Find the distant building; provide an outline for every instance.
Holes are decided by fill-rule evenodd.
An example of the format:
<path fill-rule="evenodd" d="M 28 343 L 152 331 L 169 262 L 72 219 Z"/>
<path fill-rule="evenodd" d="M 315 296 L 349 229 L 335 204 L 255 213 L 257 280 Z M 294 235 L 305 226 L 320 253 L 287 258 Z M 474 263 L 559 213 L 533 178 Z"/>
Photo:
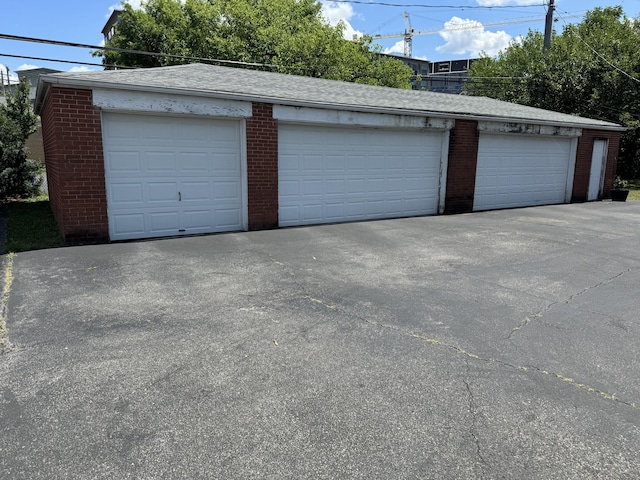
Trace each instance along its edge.
<path fill-rule="evenodd" d="M 20 70 L 16 72 L 20 81 L 27 80 L 31 86 L 30 89 L 29 97 L 32 102 L 34 101 L 38 84 L 39 77 L 42 75 L 46 75 L 56 73 L 60 73 L 60 70 L 51 69 L 47 68 L 33 68 L 35 69 Z"/>
<path fill-rule="evenodd" d="M 107 21 L 102 31 L 103 37 L 104 35 L 104 39 L 105 45 L 113 37 L 115 33 L 116 27 L 120 19 L 120 15 L 122 14 L 122 10 L 115 9 Z"/>
<path fill-rule="evenodd" d="M 0 89 L 0 98 L 15 91 L 19 82 L 24 79 L 28 81 L 31 87 L 29 97 L 32 102 L 34 101 L 38 83 L 39 75 L 58 73 L 61 71 L 57 70 L 45 68 L 33 68 L 35 69 L 20 70 L 16 72 L 19 81 L 15 81 L 15 78 L 8 81 L 6 72 L 3 76 L 4 85 Z"/>
<path fill-rule="evenodd" d="M 415 72 L 411 79 L 412 88 L 416 90 L 423 90 L 446 93 L 458 94 L 462 92 L 466 78 L 468 78 L 468 70 L 476 59 L 449 60 L 443 61 L 433 62 L 426 60 L 405 57 L 393 56 L 410 67 Z"/>
<path fill-rule="evenodd" d="M 414 74 L 411 78 L 412 88 L 415 90 L 425 90 L 446 93 L 460 94 L 462 92 L 465 80 L 468 76 L 468 70 L 475 59 L 453 60 L 434 62 L 426 60 L 408 57 L 403 57 L 392 55 L 384 55 L 392 58 L 399 59 L 413 69 Z M 105 44 L 112 38 L 115 33 L 120 17 L 123 12 L 120 10 L 114 10 L 105 25 L 102 31 Z M 112 69 L 115 67 L 105 67 L 105 69 Z"/>

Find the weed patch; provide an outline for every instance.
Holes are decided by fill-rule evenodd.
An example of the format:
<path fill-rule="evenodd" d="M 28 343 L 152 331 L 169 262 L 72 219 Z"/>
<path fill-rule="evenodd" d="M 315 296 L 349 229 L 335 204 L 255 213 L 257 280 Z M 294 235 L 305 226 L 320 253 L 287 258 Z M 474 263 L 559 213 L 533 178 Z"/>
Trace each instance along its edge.
<path fill-rule="evenodd" d="M 6 204 L 7 214 L 7 235 L 5 245 L 5 252 L 15 252 L 64 246 L 64 241 L 59 231 L 50 207 L 48 196 L 39 196 L 25 200 L 14 200 Z"/>

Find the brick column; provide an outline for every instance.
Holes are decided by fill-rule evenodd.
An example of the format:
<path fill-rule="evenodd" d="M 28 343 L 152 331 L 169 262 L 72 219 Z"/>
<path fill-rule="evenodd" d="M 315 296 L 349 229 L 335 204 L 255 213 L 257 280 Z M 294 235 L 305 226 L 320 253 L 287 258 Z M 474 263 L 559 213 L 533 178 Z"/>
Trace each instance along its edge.
<path fill-rule="evenodd" d="M 595 139 L 609 139 L 608 148 L 604 179 L 603 198 L 610 198 L 610 193 L 615 173 L 620 143 L 620 133 L 602 130 L 583 129 L 582 134 L 578 141 L 571 202 L 582 202 L 587 201 L 594 142 Z"/>
<path fill-rule="evenodd" d="M 450 134 L 445 209 L 444 214 L 451 214 L 471 212 L 473 210 L 479 135 L 477 129 L 477 121 L 469 120 L 456 120 L 455 125 Z"/>
<path fill-rule="evenodd" d="M 607 132 L 609 140 L 605 172 L 603 191 L 603 198 L 611 198 L 611 190 L 616 172 L 619 152 L 620 148 L 621 134 L 618 132 Z"/>
<path fill-rule="evenodd" d="M 52 86 L 41 112 L 44 147 L 51 206 L 61 232 L 68 244 L 91 243 L 108 241 L 108 228 L 107 205 L 100 110 L 92 105 L 92 91 Z"/>
<path fill-rule="evenodd" d="M 246 119 L 247 166 L 248 188 L 248 224 L 249 230 L 257 230 L 278 227 L 278 125 L 272 114 L 272 104 L 253 103 L 252 112 L 252 117 Z"/>

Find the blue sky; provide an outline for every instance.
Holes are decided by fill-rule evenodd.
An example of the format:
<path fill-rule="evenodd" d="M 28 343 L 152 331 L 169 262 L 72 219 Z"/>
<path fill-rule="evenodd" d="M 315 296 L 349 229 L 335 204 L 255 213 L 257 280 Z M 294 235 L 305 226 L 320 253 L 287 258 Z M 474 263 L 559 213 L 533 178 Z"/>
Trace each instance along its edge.
<path fill-rule="evenodd" d="M 413 38 L 413 56 L 434 61 L 476 57 L 481 50 L 493 55 L 530 29 L 544 30 L 544 19 L 547 0 L 383 0 L 387 3 L 399 3 L 421 5 L 442 5 L 436 8 L 413 6 L 384 6 L 374 4 L 382 0 L 372 0 L 368 3 L 346 3 L 324 2 L 324 13 L 330 22 L 344 21 L 347 28 L 346 35 L 360 34 L 381 35 L 401 34 L 404 30 L 403 11 L 408 12 L 412 27 L 417 32 L 429 32 Z M 5 0 L 0 11 L 0 33 L 14 35 L 96 45 L 102 41 L 101 31 L 112 9 L 119 4 L 119 0 L 68 0 L 61 2 L 46 0 L 32 0 L 10 1 Z M 0 65 L 9 67 L 12 72 L 24 68 L 44 67 L 62 70 L 101 69 L 96 66 L 69 64 L 25 58 L 11 58 L 6 55 L 64 60 L 75 62 L 99 63 L 99 59 L 92 57 L 88 49 L 55 46 L 0 39 Z M 556 0 L 556 28 L 561 29 L 565 22 L 578 22 L 587 10 L 597 7 L 621 5 L 628 16 L 635 17 L 640 14 L 640 2 L 636 0 Z M 386 52 L 402 54 L 402 38 L 379 40 Z M 139 6 L 141 0 L 127 0 L 135 6 Z M 514 23 L 497 25 L 504 22 Z"/>

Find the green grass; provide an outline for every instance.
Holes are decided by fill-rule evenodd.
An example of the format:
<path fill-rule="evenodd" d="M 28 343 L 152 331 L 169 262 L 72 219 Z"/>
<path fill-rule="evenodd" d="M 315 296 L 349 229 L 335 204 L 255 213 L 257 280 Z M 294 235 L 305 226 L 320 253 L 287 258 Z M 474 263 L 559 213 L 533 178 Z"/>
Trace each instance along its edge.
<path fill-rule="evenodd" d="M 6 204 L 7 214 L 7 235 L 5 245 L 5 252 L 15 252 L 64 246 L 64 241 L 59 231 L 50 207 L 48 196 L 40 196 L 25 200 L 14 200 Z"/>
<path fill-rule="evenodd" d="M 628 200 L 640 200 L 640 179 L 635 179 L 637 180 L 630 180 L 628 181 L 629 185 L 629 190 L 630 190 L 628 198 Z"/>

